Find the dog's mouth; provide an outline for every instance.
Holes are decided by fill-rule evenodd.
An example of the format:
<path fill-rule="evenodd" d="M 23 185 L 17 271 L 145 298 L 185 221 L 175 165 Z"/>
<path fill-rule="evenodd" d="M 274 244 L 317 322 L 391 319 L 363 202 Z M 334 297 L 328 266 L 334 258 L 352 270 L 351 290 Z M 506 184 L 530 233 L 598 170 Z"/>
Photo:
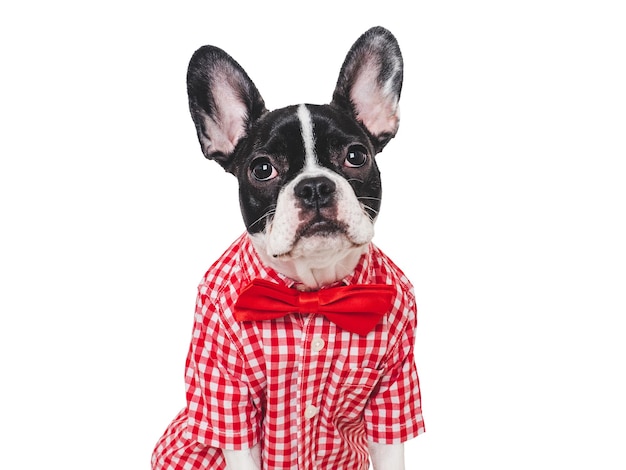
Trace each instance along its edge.
<path fill-rule="evenodd" d="M 296 239 L 317 236 L 326 236 L 340 233 L 345 235 L 346 229 L 345 225 L 334 220 L 328 219 L 318 215 L 311 220 L 301 225 L 297 232 Z"/>
<path fill-rule="evenodd" d="M 317 262 L 322 259 L 336 259 L 341 253 L 369 243 L 373 234 L 371 218 L 364 213 L 358 212 L 354 206 L 348 205 L 341 212 L 336 204 L 328 206 L 312 208 L 308 210 L 301 208 L 297 211 L 285 209 L 268 223 L 266 231 L 267 240 L 266 245 L 267 253 L 274 259 L 297 259 Z"/>
<path fill-rule="evenodd" d="M 314 257 L 323 256 L 322 253 L 331 251 L 336 253 L 341 252 L 349 248 L 354 248 L 366 244 L 355 240 L 350 235 L 348 226 L 344 223 L 335 220 L 322 217 L 318 215 L 309 221 L 301 223 L 290 243 L 288 249 L 270 254 L 275 259 L 287 259 L 291 257 Z"/>

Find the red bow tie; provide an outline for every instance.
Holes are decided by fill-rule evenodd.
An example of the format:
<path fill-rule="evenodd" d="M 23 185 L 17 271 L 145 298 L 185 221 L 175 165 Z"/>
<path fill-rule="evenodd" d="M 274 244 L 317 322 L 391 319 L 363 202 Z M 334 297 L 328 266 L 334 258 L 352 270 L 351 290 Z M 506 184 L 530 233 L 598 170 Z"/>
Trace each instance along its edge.
<path fill-rule="evenodd" d="M 234 316 L 237 321 L 266 320 L 279 318 L 291 313 L 302 313 L 321 314 L 341 328 L 364 336 L 375 327 L 383 316 L 389 312 L 392 300 L 396 290 L 393 286 L 382 284 L 361 284 L 330 288 L 309 292 L 302 292 L 264 280 L 256 279 L 242 290 L 234 307 Z"/>

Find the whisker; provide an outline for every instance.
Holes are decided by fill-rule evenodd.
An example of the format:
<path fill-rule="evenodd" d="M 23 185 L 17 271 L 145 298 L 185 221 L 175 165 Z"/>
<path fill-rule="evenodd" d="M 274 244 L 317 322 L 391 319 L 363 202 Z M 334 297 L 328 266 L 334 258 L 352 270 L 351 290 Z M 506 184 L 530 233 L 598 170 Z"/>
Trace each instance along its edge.
<path fill-rule="evenodd" d="M 276 205 L 272 205 L 268 210 L 257 219 L 251 223 L 247 226 L 248 229 L 261 222 L 262 220 L 267 218 L 275 214 L 276 210 Z"/>
<path fill-rule="evenodd" d="M 356 182 L 362 184 L 364 183 L 363 180 L 355 179 L 356 178 L 351 178 L 346 180 L 349 182 Z"/>
<path fill-rule="evenodd" d="M 363 210 L 368 217 L 373 221 L 377 216 L 379 212 L 379 211 L 374 209 L 364 202 L 360 202 Z M 356 198 L 360 201 L 364 201 L 365 200 L 372 201 L 381 202 L 381 198 L 362 196 Z"/>
<path fill-rule="evenodd" d="M 372 221 L 376 218 L 379 212 L 379 211 L 376 210 L 368 206 L 365 206 L 365 204 L 362 208 L 364 212 L 369 218 Z"/>

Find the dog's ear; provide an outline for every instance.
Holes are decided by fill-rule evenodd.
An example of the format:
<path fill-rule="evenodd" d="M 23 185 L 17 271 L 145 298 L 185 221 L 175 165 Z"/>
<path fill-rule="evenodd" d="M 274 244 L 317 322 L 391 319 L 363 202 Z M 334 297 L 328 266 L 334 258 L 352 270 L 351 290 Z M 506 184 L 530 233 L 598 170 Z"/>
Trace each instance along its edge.
<path fill-rule="evenodd" d="M 349 112 L 366 128 L 372 137 L 377 151 L 382 150 L 389 140 L 395 136 L 399 125 L 399 100 L 401 92 L 403 76 L 403 60 L 397 41 L 389 31 L 381 27 L 374 27 L 366 32 L 357 40 L 348 53 L 342 67 L 334 93 L 332 103 Z"/>
<path fill-rule="evenodd" d="M 189 64 L 187 76 L 187 87 L 190 111 L 204 156 L 208 159 L 214 159 L 227 171 L 231 171 L 232 155 L 239 140 L 247 134 L 252 123 L 266 112 L 265 104 L 259 92 L 242 67 L 226 53 L 220 49 L 212 46 L 204 46 L 194 53 Z"/>

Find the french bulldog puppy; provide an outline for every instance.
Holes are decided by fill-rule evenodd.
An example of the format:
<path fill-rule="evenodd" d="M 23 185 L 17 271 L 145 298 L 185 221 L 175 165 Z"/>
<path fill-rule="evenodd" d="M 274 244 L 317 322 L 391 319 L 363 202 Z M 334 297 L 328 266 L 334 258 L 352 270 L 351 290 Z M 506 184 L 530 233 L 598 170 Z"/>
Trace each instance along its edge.
<path fill-rule="evenodd" d="M 373 244 L 374 226 L 381 204 L 381 180 L 375 157 L 398 132 L 399 104 L 403 75 L 403 60 L 395 37 L 381 26 L 366 31 L 350 49 L 342 67 L 330 105 L 297 104 L 268 112 L 260 93 L 241 66 L 220 48 L 203 46 L 191 58 L 187 77 L 190 110 L 204 157 L 218 163 L 238 180 L 241 212 L 247 230 L 211 268 L 200 285 L 193 340 L 187 363 L 187 407 L 180 413 L 158 443 L 153 458 L 153 469 L 305 469 L 364 470 L 371 462 L 376 470 L 404 470 L 403 442 L 424 431 L 418 381 L 413 358 L 416 311 L 412 286 L 399 269 Z M 360 293 L 346 322 L 324 315 L 324 295 L 355 284 L 388 287 L 389 303 L 364 331 L 365 312 Z M 260 280 L 288 289 L 280 295 L 298 296 L 292 314 L 260 318 L 241 313 L 244 298 L 254 295 L 247 288 Z M 254 310 L 265 298 L 252 296 L 248 303 Z"/>

